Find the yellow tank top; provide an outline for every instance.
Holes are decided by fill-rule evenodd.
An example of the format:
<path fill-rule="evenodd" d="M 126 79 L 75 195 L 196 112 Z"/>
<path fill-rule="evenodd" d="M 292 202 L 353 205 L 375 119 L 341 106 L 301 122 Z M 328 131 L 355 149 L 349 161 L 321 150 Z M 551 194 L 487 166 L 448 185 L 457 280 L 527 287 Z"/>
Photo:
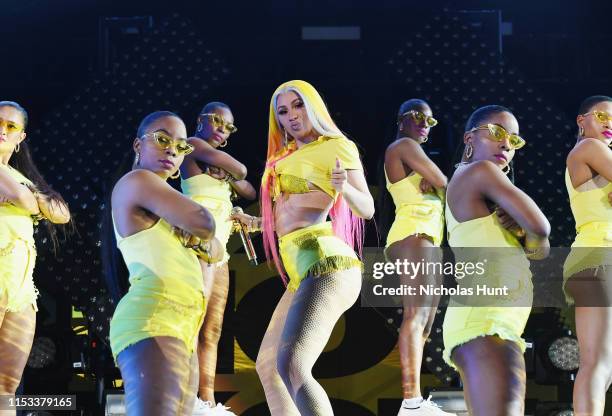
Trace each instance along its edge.
<path fill-rule="evenodd" d="M 311 192 L 307 184 L 311 183 L 335 199 L 337 195 L 331 184 L 331 173 L 336 165 L 336 158 L 340 159 L 341 167 L 347 170 L 362 169 L 359 153 L 355 144 L 349 139 L 342 137 L 336 138 L 321 136 L 316 140 L 303 146 L 275 163 L 272 194 L 274 200 L 282 193 L 304 193 Z"/>
<path fill-rule="evenodd" d="M 578 191 L 573 187 L 567 168 L 565 174 L 565 180 L 567 191 L 569 195 L 571 210 L 575 219 L 577 232 L 579 232 L 581 227 L 592 222 L 612 222 L 612 207 L 608 200 L 608 195 L 612 190 L 612 183 L 608 182 L 606 187 L 582 191 Z"/>
<path fill-rule="evenodd" d="M 25 210 L 8 203 L 2 203 L 0 206 L 0 246 L 4 248 L 6 242 L 10 241 L 16 237 L 34 245 L 33 230 L 33 221 L 29 213 Z M 0 169 L 2 169 L 18 182 L 22 184 L 32 185 L 32 182 L 15 169 L 7 165 L 0 164 Z"/>
<path fill-rule="evenodd" d="M 181 188 L 183 193 L 197 202 L 204 201 L 212 199 L 226 205 L 231 211 L 232 205 L 231 201 L 232 191 L 231 185 L 225 181 L 214 178 L 207 174 L 199 174 L 186 179 L 181 179 Z"/>
<path fill-rule="evenodd" d="M 445 209 L 445 215 L 447 226 L 447 239 L 451 247 L 514 247 L 518 248 L 522 246 L 516 237 L 510 232 L 501 226 L 495 213 L 483 217 L 461 222 L 456 221 L 447 203 Z"/>
<path fill-rule="evenodd" d="M 151 277 L 156 277 L 160 280 L 168 283 L 165 287 L 169 290 L 179 290 L 183 288 L 173 286 L 172 282 L 180 282 L 179 286 L 187 285 L 196 290 L 203 291 L 203 280 L 200 265 L 197 257 L 191 249 L 185 248 L 173 234 L 171 224 L 160 218 L 152 227 L 138 232 L 127 237 L 121 237 L 117 231 L 113 221 L 118 247 L 128 268 L 130 284 L 134 284 L 139 280 Z"/>
<path fill-rule="evenodd" d="M 421 204 L 430 205 L 437 209 L 442 210 L 443 196 L 442 197 L 437 193 L 422 193 L 419 187 L 420 183 L 423 178 L 420 174 L 414 172 L 402 179 L 394 183 L 390 182 L 385 170 L 386 187 L 391 195 L 396 208 L 396 213 L 400 210 L 402 206 L 410 204 Z"/>

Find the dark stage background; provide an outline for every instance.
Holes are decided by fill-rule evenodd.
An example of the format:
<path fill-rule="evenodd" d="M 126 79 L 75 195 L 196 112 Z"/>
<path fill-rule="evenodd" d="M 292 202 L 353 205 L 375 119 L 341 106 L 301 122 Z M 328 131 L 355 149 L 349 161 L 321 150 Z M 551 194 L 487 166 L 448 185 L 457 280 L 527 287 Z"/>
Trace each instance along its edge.
<path fill-rule="evenodd" d="M 103 286 L 99 254 L 99 227 L 104 198 L 119 162 L 128 153 L 140 119 L 154 110 L 165 109 L 180 113 L 192 134 L 199 109 L 208 101 L 221 100 L 231 105 L 239 130 L 226 150 L 249 166 L 249 179 L 258 186 L 265 156 L 269 99 L 276 86 L 289 79 L 307 79 L 322 93 L 339 127 L 358 143 L 373 193 L 381 182 L 380 156 L 394 135 L 397 109 L 401 102 L 412 97 L 426 98 L 440 122 L 426 147 L 432 157 L 449 172 L 468 115 L 478 106 L 496 103 L 513 108 L 528 144 L 515 158 L 516 182 L 542 207 L 553 227 L 551 245 L 568 247 L 575 233 L 563 180 L 566 154 L 574 144 L 576 109 L 583 98 L 595 94 L 612 95 L 610 3 L 557 1 L 521 2 L 406 2 L 401 0 L 312 2 L 170 2 L 65 0 L 54 2 L 25 0 L 3 4 L 0 16 L 4 63 L 0 67 L 1 98 L 20 102 L 30 113 L 29 140 L 40 170 L 71 205 L 78 233 L 67 240 L 54 256 L 41 230 L 35 280 L 42 293 L 35 346 L 24 378 L 25 392 L 78 392 L 83 413 L 95 410 L 117 377 L 107 346 L 108 324 L 113 307 Z M 280 282 L 262 265 L 251 282 L 253 271 L 243 264 L 239 243 L 233 240 L 232 287 L 221 346 L 219 373 L 251 372 L 245 379 L 221 378 L 220 399 L 229 400 L 237 391 L 230 387 L 261 389 L 250 366 L 281 288 Z M 377 365 L 392 357 L 401 316 L 397 311 L 355 307 L 346 315 L 336 348 L 328 348 L 315 369 L 317 377 L 341 379 Z M 570 401 L 572 371 L 555 370 L 546 361 L 546 345 L 573 325 L 569 310 L 535 309 L 525 335 L 535 346 L 527 352 L 529 374 L 528 411 L 539 415 L 557 414 Z M 367 399 L 340 392 L 333 404 L 340 415 L 393 414 L 399 404 L 399 373 L 396 367 L 382 393 Z M 457 384 L 456 374 L 440 361 L 440 332 L 434 331 L 423 371 L 431 374 L 424 384 L 440 388 Z M 233 402 L 246 415 L 262 415 L 268 412 L 260 401 Z M 367 244 L 378 245 L 376 229 L 370 224 Z M 309 39 L 312 27 L 320 27 L 319 38 Z M 379 206 L 377 221 L 390 214 Z M 332 39 L 344 33 L 349 39 Z"/>

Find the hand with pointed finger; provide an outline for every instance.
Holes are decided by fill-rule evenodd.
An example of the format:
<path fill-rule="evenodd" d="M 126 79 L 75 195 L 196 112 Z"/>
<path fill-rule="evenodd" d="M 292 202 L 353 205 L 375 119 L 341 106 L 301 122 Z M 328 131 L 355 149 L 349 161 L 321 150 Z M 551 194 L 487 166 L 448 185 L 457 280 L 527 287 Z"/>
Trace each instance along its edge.
<path fill-rule="evenodd" d="M 331 173 L 331 182 L 332 186 L 338 193 L 342 193 L 346 184 L 348 180 L 347 171 L 341 167 L 340 159 L 336 158 L 336 163 L 334 168 Z"/>

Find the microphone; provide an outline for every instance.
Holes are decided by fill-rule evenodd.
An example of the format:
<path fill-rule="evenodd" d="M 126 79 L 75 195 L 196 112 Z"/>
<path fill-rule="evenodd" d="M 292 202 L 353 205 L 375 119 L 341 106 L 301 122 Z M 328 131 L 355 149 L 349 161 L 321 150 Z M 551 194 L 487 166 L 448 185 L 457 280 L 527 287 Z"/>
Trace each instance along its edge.
<path fill-rule="evenodd" d="M 255 266 L 259 264 L 258 263 L 257 256 L 253 246 L 250 234 L 243 223 L 239 221 L 237 221 L 239 233 L 246 253 L 250 263 Z M 234 214 L 243 214 L 242 208 L 238 206 L 233 207 L 231 213 Z"/>

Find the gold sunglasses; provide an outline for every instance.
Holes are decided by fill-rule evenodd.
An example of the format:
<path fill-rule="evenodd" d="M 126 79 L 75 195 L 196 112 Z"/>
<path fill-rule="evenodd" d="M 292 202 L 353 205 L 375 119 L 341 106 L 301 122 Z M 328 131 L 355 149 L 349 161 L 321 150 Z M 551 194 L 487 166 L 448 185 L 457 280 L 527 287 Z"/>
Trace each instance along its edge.
<path fill-rule="evenodd" d="M 0 119 L 0 126 L 6 128 L 8 134 L 17 132 L 22 131 L 24 127 L 21 125 L 10 120 L 8 120 Z"/>
<path fill-rule="evenodd" d="M 186 139 L 179 139 L 175 140 L 164 132 L 156 131 L 158 132 L 154 132 L 146 134 L 142 137 L 148 137 L 152 138 L 159 147 L 164 150 L 169 148 L 174 145 L 179 155 L 187 155 L 193 152 L 194 148 L 193 145 L 189 144 Z"/>
<path fill-rule="evenodd" d="M 521 137 L 515 134 L 511 134 L 507 132 L 504 128 L 498 125 L 489 123 L 485 125 L 479 126 L 467 131 L 467 133 L 471 133 L 478 130 L 488 130 L 490 134 L 489 133 L 489 138 L 494 141 L 499 142 L 508 139 L 511 148 L 517 150 L 521 148 L 526 144 L 525 140 Z"/>
<path fill-rule="evenodd" d="M 591 112 L 583 114 L 585 117 L 592 114 L 595 118 L 600 124 L 604 124 L 608 122 L 612 121 L 612 115 L 604 111 L 598 111 L 596 110 Z"/>
<path fill-rule="evenodd" d="M 420 124 L 424 122 L 427 127 L 433 127 L 439 124 L 437 120 L 431 116 L 427 116 L 423 113 L 419 111 L 415 110 L 411 110 L 402 114 L 400 117 L 400 119 L 407 115 L 411 117 L 415 123 Z"/>
<path fill-rule="evenodd" d="M 198 124 L 202 123 L 204 116 L 208 121 L 208 122 L 217 128 L 219 127 L 223 127 L 223 129 L 231 134 L 237 132 L 237 127 L 233 124 L 228 122 L 221 116 L 217 114 L 213 113 L 205 113 L 198 116 L 197 120 Z"/>

